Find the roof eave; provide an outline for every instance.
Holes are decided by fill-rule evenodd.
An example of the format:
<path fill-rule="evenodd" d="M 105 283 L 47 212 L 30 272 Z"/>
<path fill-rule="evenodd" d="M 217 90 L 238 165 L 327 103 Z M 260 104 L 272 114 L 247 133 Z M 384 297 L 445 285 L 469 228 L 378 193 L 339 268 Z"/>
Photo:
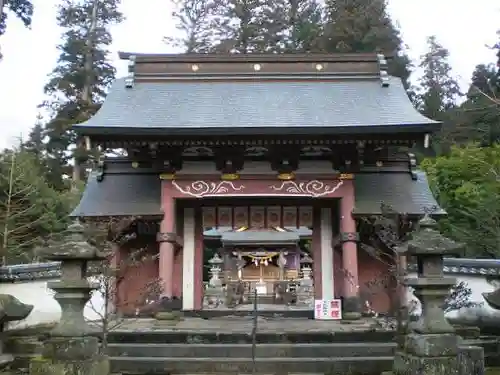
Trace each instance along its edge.
<path fill-rule="evenodd" d="M 243 127 L 239 128 L 225 127 L 183 127 L 174 128 L 152 127 L 132 127 L 126 126 L 122 127 L 114 126 L 110 127 L 90 126 L 83 123 L 72 126 L 78 134 L 85 136 L 158 136 L 165 135 L 165 131 L 168 130 L 168 136 L 230 135 L 252 136 L 281 135 L 284 127 Z M 403 133 L 412 134 L 422 134 L 433 133 L 439 130 L 443 124 L 430 120 L 426 123 L 412 124 L 384 125 L 342 126 L 334 126 L 330 127 L 318 126 L 290 127 L 286 128 L 287 134 L 294 135 L 337 135 L 360 134 L 399 134 Z"/>
<path fill-rule="evenodd" d="M 268 240 L 270 241 L 263 240 L 259 241 L 222 241 L 223 246 L 228 247 L 249 247 L 272 246 L 284 246 L 282 247 L 297 246 L 299 241 L 276 241 Z"/>
<path fill-rule="evenodd" d="M 148 220 L 162 220 L 165 215 L 161 212 L 156 213 L 136 214 L 127 214 L 127 213 L 108 215 L 110 214 L 97 215 L 99 214 L 90 214 L 90 215 L 80 212 L 79 213 L 76 208 L 72 213 L 69 214 L 69 217 L 73 219 L 78 219 L 84 222 L 88 221 L 92 222 L 93 221 L 109 221 L 114 219 L 123 218 L 130 218 Z"/>

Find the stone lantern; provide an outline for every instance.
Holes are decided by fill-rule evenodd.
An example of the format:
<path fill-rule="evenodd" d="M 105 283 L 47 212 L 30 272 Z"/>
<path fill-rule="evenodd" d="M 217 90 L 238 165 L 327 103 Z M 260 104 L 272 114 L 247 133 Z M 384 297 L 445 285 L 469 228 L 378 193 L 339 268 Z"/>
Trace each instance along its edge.
<path fill-rule="evenodd" d="M 311 285 L 312 283 L 312 270 L 311 265 L 313 264 L 313 260 L 312 259 L 309 255 L 305 254 L 303 258 L 300 261 L 301 268 L 302 280 L 311 280 Z"/>
<path fill-rule="evenodd" d="M 84 234 L 84 228 L 78 221 L 68 227 L 65 237 L 62 242 L 41 251 L 43 257 L 48 260 L 61 262 L 61 281 L 49 282 L 48 287 L 55 291 L 54 299 L 60 304 L 62 313 L 60 321 L 50 333 L 50 337 L 44 345 L 43 356 L 39 359 L 33 359 L 31 365 L 31 373 L 42 374 L 51 374 L 98 375 L 109 374 L 109 363 L 106 358 L 100 355 L 98 338 L 91 335 L 94 331 L 87 324 L 84 317 L 84 307 L 91 297 L 91 293 L 98 288 L 99 284 L 92 284 L 87 281 L 87 269 L 89 261 L 97 261 L 105 259 L 105 255 L 86 241 Z"/>
<path fill-rule="evenodd" d="M 418 321 L 410 324 L 408 333 L 404 339 L 404 344 L 395 355 L 393 373 L 403 375 L 431 374 L 436 375 L 457 374 L 458 368 L 459 338 L 455 333 L 454 329 L 448 322 L 445 317 L 443 306 L 450 289 L 456 282 L 456 278 L 446 277 L 443 273 L 443 259 L 445 255 L 455 254 L 463 247 L 454 241 L 443 236 L 437 229 L 437 222 L 427 215 L 419 221 L 419 228 L 407 244 L 407 253 L 416 257 L 417 263 L 417 277 L 405 281 L 406 285 L 413 288 L 415 296 L 420 300 L 422 307 L 422 312 Z"/>
<path fill-rule="evenodd" d="M 60 305 L 62 312 L 60 321 L 52 332 L 52 336 L 68 337 L 84 336 L 93 331 L 88 325 L 84 318 L 84 308 L 86 304 L 90 299 L 93 291 L 99 288 L 99 284 L 87 282 L 87 269 L 89 261 L 101 261 L 105 259 L 105 255 L 92 245 L 88 243 L 84 235 L 85 231 L 83 226 L 79 222 L 75 222 L 68 227 L 64 240 L 44 251 L 43 257 L 48 260 L 61 262 L 61 277 L 59 281 L 49 282 L 48 287 L 56 292 L 54 298 Z"/>
<path fill-rule="evenodd" d="M 297 306 L 301 306 L 305 308 L 312 308 L 314 305 L 314 283 L 312 277 L 312 267 L 313 261 L 309 255 L 305 254 L 303 258 L 300 260 L 301 270 L 301 278 L 299 281 L 299 285 L 297 289 Z"/>
<path fill-rule="evenodd" d="M 449 324 L 445 317 L 443 306 L 448 295 L 451 287 L 456 284 L 456 279 L 451 277 L 444 276 L 443 269 L 443 257 L 446 255 L 453 255 L 457 253 L 462 249 L 461 245 L 450 239 L 443 236 L 437 229 L 437 222 L 427 215 L 419 222 L 419 228 L 412 238 L 407 244 L 407 253 L 416 257 L 417 261 L 417 278 L 407 279 L 406 284 L 414 289 L 415 296 L 419 299 L 422 305 L 422 313 L 420 319 L 409 327 L 412 330 L 421 334 L 430 333 L 445 333 L 454 332 L 454 328 Z"/>
<path fill-rule="evenodd" d="M 222 285 L 222 281 L 220 277 L 222 269 L 221 266 L 224 262 L 217 253 L 207 262 L 211 265 L 210 270 L 211 277 L 207 286 L 204 292 L 204 306 L 209 308 L 213 308 L 218 307 L 222 303 L 224 296 L 224 291 Z"/>
<path fill-rule="evenodd" d="M 211 265 L 210 271 L 211 277 L 209 281 L 209 285 L 215 287 L 219 287 L 222 285 L 222 281 L 220 278 L 221 270 L 222 272 L 221 265 L 223 264 L 223 260 L 221 259 L 217 253 L 207 262 Z"/>

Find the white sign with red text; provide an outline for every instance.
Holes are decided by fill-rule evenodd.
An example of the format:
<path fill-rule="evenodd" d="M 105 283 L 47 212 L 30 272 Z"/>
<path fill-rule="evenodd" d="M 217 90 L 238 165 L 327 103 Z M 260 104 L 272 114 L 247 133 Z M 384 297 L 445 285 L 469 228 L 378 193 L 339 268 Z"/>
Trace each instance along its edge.
<path fill-rule="evenodd" d="M 341 320 L 342 318 L 341 303 L 341 299 L 333 299 L 331 300 L 315 300 L 315 305 L 314 318 L 318 320 Z"/>

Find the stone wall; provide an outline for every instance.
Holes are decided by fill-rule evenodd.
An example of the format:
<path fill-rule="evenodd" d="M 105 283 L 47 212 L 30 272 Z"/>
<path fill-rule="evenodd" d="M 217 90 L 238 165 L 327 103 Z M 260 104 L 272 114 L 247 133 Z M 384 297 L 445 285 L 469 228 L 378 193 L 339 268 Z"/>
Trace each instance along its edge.
<path fill-rule="evenodd" d="M 455 277 L 458 283 L 463 281 L 471 290 L 470 300 L 478 306 L 449 312 L 445 316 L 452 322 L 458 324 L 465 324 L 487 326 L 493 326 L 497 325 L 500 318 L 500 311 L 494 310 L 485 303 L 482 293 L 486 293 L 494 291 L 500 284 L 500 260 L 494 259 L 471 259 L 463 258 L 459 259 L 449 258 L 444 260 L 444 268 L 445 274 Z M 408 294 L 408 298 L 411 303 L 415 303 L 418 313 L 420 309 L 420 304 L 410 290 Z M 416 273 L 412 272 L 409 275 L 415 277 Z"/>
<path fill-rule="evenodd" d="M 58 280 L 60 275 L 58 263 L 46 263 L 40 264 L 1 267 L 0 272 L 0 294 L 9 294 L 14 296 L 22 302 L 28 304 L 34 305 L 33 312 L 24 320 L 17 322 L 8 323 L 6 329 L 22 328 L 32 326 L 49 323 L 54 323 L 60 319 L 61 311 L 59 304 L 54 300 L 52 291 L 47 286 L 48 281 Z M 96 292 L 85 308 L 85 317 L 90 320 L 97 320 L 102 315 L 104 308 L 104 300 L 101 292 Z"/>

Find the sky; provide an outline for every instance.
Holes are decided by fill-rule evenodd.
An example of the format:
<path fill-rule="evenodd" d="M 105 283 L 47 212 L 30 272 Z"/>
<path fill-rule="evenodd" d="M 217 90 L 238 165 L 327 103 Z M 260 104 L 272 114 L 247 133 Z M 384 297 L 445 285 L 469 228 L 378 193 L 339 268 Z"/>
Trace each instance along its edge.
<path fill-rule="evenodd" d="M 57 0 L 35 1 L 36 8 L 31 30 L 25 29 L 19 21 L 11 16 L 6 34 L 0 37 L 0 45 L 4 58 L 0 63 L 0 148 L 9 146 L 21 137 L 27 137 L 39 111 L 37 107 L 44 99 L 43 88 L 48 75 L 55 65 L 58 54 L 56 47 L 60 40 L 61 31 L 57 26 L 55 21 Z M 436 35 L 439 42 L 449 49 L 451 62 L 455 75 L 465 89 L 476 64 L 494 62 L 494 53 L 486 47 L 496 42 L 496 32 L 500 27 L 500 4 L 498 0 L 389 0 L 389 11 L 393 19 L 400 27 L 403 39 L 409 50 L 409 54 L 412 59 L 417 59 L 425 52 L 427 36 Z M 113 61 L 120 77 L 126 73 L 126 63 L 117 59 L 117 51 L 167 53 L 177 52 L 168 48 L 161 39 L 166 35 L 175 35 L 176 29 L 170 13 L 174 10 L 171 0 L 122 0 L 122 10 L 126 18 L 124 22 L 111 30 L 114 40 L 111 50 Z"/>

